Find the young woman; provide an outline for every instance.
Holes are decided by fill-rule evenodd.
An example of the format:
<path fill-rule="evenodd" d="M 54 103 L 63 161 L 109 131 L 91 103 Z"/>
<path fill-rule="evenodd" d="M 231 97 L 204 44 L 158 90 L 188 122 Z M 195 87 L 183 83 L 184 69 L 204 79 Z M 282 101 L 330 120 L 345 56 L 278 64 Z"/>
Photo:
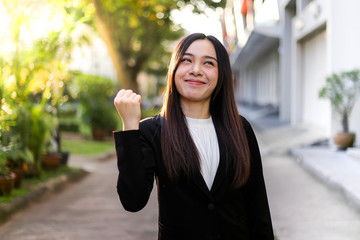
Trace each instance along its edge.
<path fill-rule="evenodd" d="M 141 112 L 140 107 L 141 97 L 130 90 L 120 90 L 114 101 L 117 110 L 123 121 L 123 131 L 114 132 L 119 170 L 117 189 L 122 204 L 127 211 L 139 211 L 146 205 L 153 187 L 154 176 L 157 184 L 159 208 L 159 240 L 192 239 L 196 240 L 211 239 L 241 240 L 252 239 L 266 240 L 274 238 L 262 170 L 261 158 L 254 133 L 250 125 L 243 117 L 239 116 L 234 98 L 232 73 L 226 49 L 215 37 L 197 33 L 188 36 L 180 42 L 173 53 L 169 67 L 167 88 L 161 113 L 156 116 L 140 121 Z"/>

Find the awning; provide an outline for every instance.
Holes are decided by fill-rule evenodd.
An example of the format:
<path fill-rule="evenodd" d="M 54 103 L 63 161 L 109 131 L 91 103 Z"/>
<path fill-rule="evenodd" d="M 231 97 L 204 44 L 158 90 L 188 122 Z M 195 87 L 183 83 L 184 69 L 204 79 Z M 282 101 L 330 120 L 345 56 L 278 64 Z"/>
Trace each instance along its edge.
<path fill-rule="evenodd" d="M 279 27 L 277 23 L 275 26 L 259 26 L 254 29 L 251 33 L 244 47 L 240 48 L 239 46 L 230 56 L 232 68 L 234 71 L 246 66 L 270 49 L 275 46 L 279 43 Z"/>

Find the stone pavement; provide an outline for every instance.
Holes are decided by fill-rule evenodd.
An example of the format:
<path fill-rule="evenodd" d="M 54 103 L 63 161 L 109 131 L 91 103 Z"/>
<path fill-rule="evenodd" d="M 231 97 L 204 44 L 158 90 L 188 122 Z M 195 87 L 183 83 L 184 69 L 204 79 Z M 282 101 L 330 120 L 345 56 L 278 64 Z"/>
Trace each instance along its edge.
<path fill-rule="evenodd" d="M 318 240 L 326 239 L 343 240 L 360 240 L 360 221 L 359 202 L 360 159 L 358 159 L 358 149 L 352 149 L 349 153 L 335 150 L 325 144 L 327 136 L 315 129 L 305 126 L 291 126 L 287 123 L 281 123 L 277 118 L 275 109 L 251 108 L 241 105 L 238 110 L 250 121 L 254 128 L 258 139 L 263 158 L 264 175 L 268 192 L 269 202 L 275 232 L 279 240 L 303 240 L 307 239 Z"/>

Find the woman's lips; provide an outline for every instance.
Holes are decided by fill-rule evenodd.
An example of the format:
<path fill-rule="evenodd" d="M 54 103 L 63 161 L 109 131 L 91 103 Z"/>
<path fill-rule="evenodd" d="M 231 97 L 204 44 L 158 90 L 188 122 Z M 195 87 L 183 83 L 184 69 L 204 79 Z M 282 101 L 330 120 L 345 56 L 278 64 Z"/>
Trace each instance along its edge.
<path fill-rule="evenodd" d="M 185 80 L 185 82 L 190 84 L 197 85 L 203 85 L 206 83 L 204 82 L 199 80 L 191 79 L 187 79 L 189 80 Z"/>

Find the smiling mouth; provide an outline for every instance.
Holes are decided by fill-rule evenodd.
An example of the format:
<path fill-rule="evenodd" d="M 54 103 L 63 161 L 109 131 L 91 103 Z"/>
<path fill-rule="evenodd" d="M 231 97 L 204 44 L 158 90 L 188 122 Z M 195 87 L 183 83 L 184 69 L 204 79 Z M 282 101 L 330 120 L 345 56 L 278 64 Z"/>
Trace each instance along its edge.
<path fill-rule="evenodd" d="M 185 80 L 185 82 L 190 84 L 197 85 L 203 85 L 207 83 L 204 82 L 199 80 L 189 79 L 187 80 Z"/>

